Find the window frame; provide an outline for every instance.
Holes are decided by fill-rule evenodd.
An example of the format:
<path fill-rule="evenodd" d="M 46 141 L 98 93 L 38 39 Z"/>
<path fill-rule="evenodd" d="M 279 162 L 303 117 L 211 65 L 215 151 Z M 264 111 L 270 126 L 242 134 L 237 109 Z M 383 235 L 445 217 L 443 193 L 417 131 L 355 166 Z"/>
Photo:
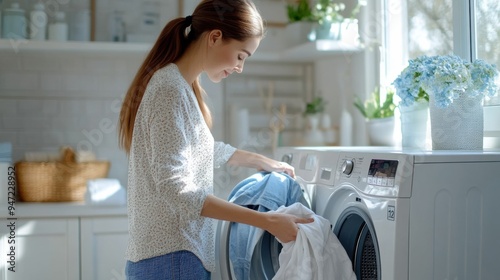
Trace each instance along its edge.
<path fill-rule="evenodd" d="M 380 64 L 381 79 L 380 85 L 390 85 L 398 75 L 408 62 L 408 39 L 407 0 L 380 0 L 383 11 L 383 23 L 384 23 L 382 35 L 383 45 Z M 472 61 L 477 58 L 476 43 L 475 8 L 476 0 L 452 0 L 453 36 L 453 53 L 468 61 Z"/>

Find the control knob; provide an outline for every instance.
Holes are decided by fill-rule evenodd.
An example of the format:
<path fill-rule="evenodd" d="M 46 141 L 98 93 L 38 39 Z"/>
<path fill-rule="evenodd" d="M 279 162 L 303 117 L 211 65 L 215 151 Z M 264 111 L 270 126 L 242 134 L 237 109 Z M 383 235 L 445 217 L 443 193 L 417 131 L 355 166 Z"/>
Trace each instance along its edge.
<path fill-rule="evenodd" d="M 353 160 L 345 160 L 343 164 L 342 165 L 341 170 L 342 168 L 342 173 L 346 175 L 350 175 L 352 172 L 354 167 L 354 163 Z"/>
<path fill-rule="evenodd" d="M 283 155 L 281 161 L 290 164 L 292 163 L 293 156 L 294 155 L 290 153 L 288 154 Z"/>

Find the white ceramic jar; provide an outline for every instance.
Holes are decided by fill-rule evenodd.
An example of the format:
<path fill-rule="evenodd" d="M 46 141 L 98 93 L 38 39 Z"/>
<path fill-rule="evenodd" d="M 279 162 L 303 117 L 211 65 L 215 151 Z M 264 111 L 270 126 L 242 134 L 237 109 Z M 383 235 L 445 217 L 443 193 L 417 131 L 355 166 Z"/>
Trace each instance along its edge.
<path fill-rule="evenodd" d="M 3 13 L 2 22 L 2 38 L 17 39 L 27 39 L 27 20 L 25 16 L 25 10 L 21 9 L 19 3 L 15 2 L 8 8 L 4 9 Z"/>
<path fill-rule="evenodd" d="M 32 10 L 30 14 L 30 31 L 29 35 L 30 39 L 40 41 L 46 40 L 46 38 L 48 19 L 47 15 L 45 11 L 45 7 L 43 3 L 39 2 L 34 5 Z"/>
<path fill-rule="evenodd" d="M 53 22 L 49 25 L 48 34 L 49 40 L 56 41 L 67 41 L 68 39 L 68 26 L 66 22 L 65 15 L 66 14 L 62 11 L 58 11 L 55 13 L 55 17 L 54 22 Z"/>

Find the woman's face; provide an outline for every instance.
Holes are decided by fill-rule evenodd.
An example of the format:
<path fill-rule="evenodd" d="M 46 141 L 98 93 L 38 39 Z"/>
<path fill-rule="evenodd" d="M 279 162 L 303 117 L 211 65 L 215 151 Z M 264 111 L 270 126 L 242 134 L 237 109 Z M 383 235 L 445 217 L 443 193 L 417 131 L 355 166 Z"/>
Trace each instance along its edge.
<path fill-rule="evenodd" d="M 204 69 L 211 81 L 216 82 L 216 83 L 227 77 L 234 72 L 241 73 L 243 70 L 244 61 L 255 52 L 259 45 L 261 38 L 250 38 L 242 42 L 230 39 L 222 40 L 222 34 L 219 30 L 215 30 L 209 33 L 209 48 L 206 62 L 204 65 Z"/>

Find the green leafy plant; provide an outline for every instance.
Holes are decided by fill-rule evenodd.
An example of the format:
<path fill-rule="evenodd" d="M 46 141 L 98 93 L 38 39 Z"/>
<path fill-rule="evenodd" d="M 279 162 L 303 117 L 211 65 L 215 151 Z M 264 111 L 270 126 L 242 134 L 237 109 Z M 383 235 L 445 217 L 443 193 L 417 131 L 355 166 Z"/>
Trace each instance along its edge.
<path fill-rule="evenodd" d="M 374 91 L 371 94 L 370 98 L 363 102 L 357 95 L 354 100 L 354 105 L 361 113 L 366 119 L 372 119 L 393 117 L 396 106 L 393 101 L 394 91 L 390 89 L 386 89 L 386 99 L 382 104 L 380 97 L 380 88 L 376 87 Z"/>
<path fill-rule="evenodd" d="M 320 97 L 315 97 L 311 102 L 307 103 L 306 102 L 306 107 L 304 113 L 304 115 L 312 115 L 324 112 L 327 102 L 322 99 L 324 98 Z"/>
<path fill-rule="evenodd" d="M 313 20 L 312 11 L 308 0 L 299 0 L 298 3 L 294 4 L 288 4 L 287 7 L 287 12 L 288 18 L 290 23 L 301 21 L 311 21 Z"/>

